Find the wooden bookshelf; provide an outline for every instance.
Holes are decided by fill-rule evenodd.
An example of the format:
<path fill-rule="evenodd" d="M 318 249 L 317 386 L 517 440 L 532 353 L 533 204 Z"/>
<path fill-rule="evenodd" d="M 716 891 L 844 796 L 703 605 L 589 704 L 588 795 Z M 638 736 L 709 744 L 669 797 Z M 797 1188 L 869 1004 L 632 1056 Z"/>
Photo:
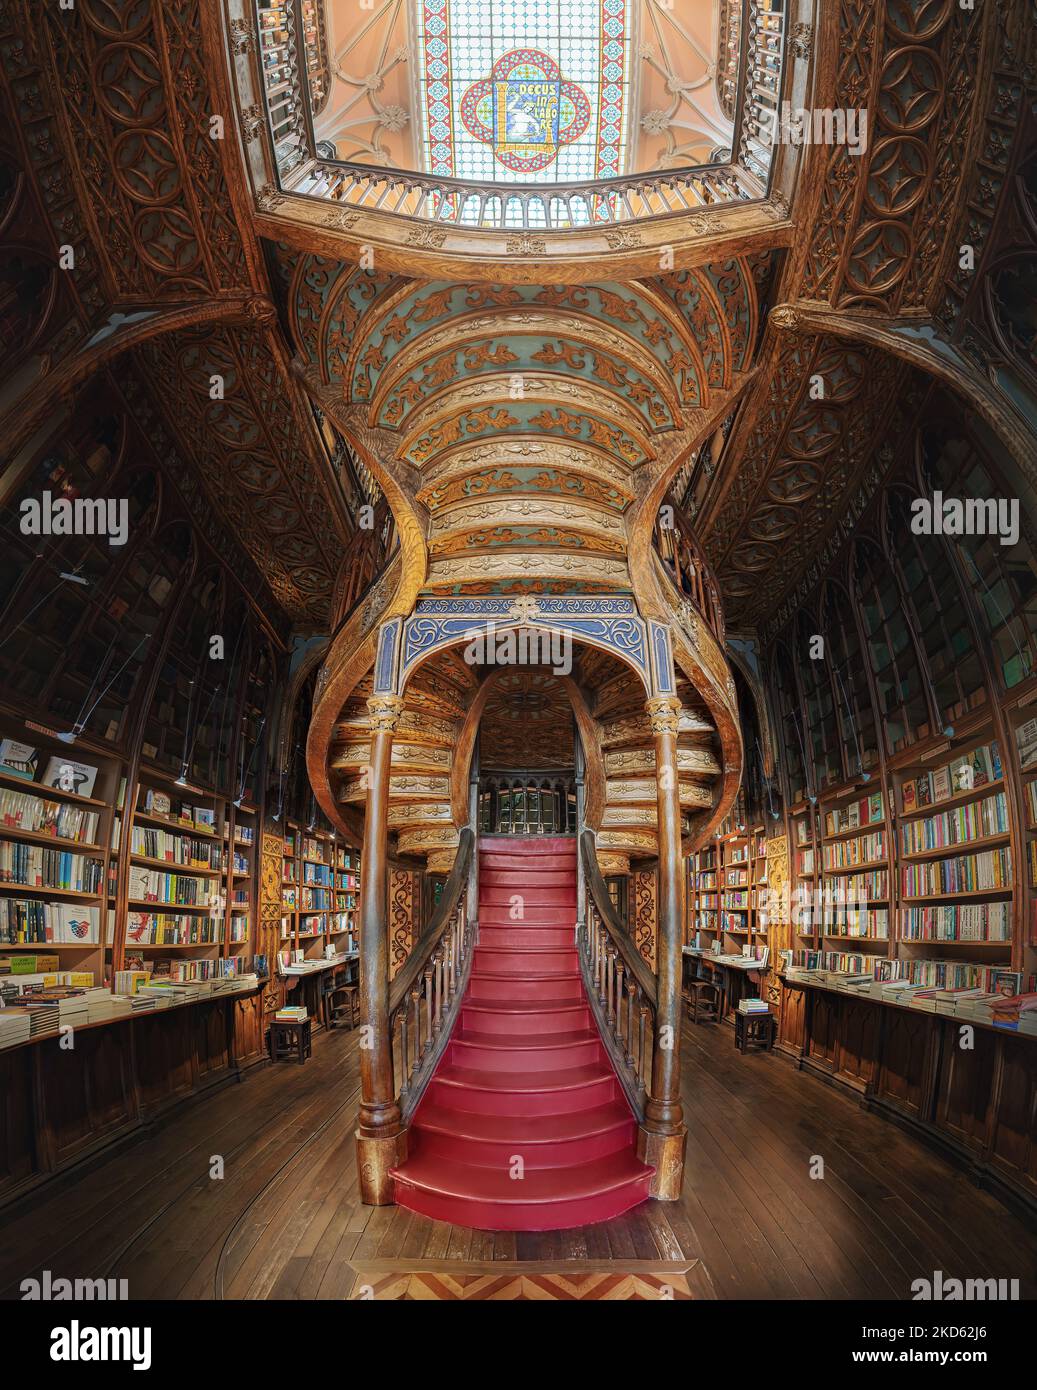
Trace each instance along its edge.
<path fill-rule="evenodd" d="M 1020 875 L 1011 848 L 1012 821 L 1002 748 L 990 720 L 960 737 L 949 739 L 934 757 L 893 768 L 892 783 L 896 812 L 896 956 L 901 959 L 957 958 L 970 947 L 982 952 L 984 961 L 1011 968 L 1013 957 L 1013 919 Z"/>
<path fill-rule="evenodd" d="M 308 828 L 289 820 L 282 861 L 282 914 L 281 951 L 302 951 L 305 958 L 322 958 L 328 945 L 343 955 L 358 949 L 360 873 L 360 853 L 347 846 L 329 826 Z"/>
<path fill-rule="evenodd" d="M 33 750 L 26 777 L 0 769 L 0 843 L 4 877 L 0 884 L 0 958 L 39 956 L 43 962 L 57 963 L 57 970 L 43 971 L 67 984 L 103 985 L 112 944 L 104 897 L 111 870 L 112 821 L 123 769 L 121 761 L 87 737 L 68 742 L 7 710 L 0 714 L 0 733 L 14 757 L 13 744 Z M 84 768 L 93 779 L 88 794 L 74 789 L 83 784 Z M 89 888 L 72 886 L 88 880 Z M 55 854 L 71 856 L 59 862 Z M 12 959 L 11 972 L 20 969 Z"/>
<path fill-rule="evenodd" d="M 892 834 L 887 797 L 872 779 L 820 796 L 817 821 L 818 867 L 815 934 L 823 949 L 828 941 L 840 949 L 849 942 L 868 954 L 888 955 L 892 936 L 893 894 L 891 848 Z"/>
<path fill-rule="evenodd" d="M 153 767 L 141 769 L 129 831 L 125 920 L 117 923 L 115 882 L 110 883 L 109 906 L 115 950 L 114 969 L 149 968 L 152 955 L 179 948 L 185 960 L 159 969 L 178 978 L 203 979 L 235 972 L 253 950 L 257 861 L 258 810 L 244 802 L 237 806 L 229 798 Z M 119 860 L 121 807 L 116 817 L 112 856 Z"/>

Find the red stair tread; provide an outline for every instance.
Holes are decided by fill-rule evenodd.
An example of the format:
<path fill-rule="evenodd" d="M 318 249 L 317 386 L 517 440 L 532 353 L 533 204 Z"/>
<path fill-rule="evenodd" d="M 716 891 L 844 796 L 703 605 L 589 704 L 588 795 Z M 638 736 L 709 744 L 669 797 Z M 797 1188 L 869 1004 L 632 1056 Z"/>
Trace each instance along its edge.
<path fill-rule="evenodd" d="M 491 1167 L 445 1162 L 436 1155 L 419 1154 L 402 1167 L 392 1170 L 393 1176 L 417 1187 L 458 1199 L 520 1205 L 545 1203 L 601 1195 L 648 1177 L 652 1170 L 639 1162 L 633 1154 L 619 1154 L 562 1169 L 528 1169 L 523 1180 L 512 1179 L 508 1166 Z"/>
<path fill-rule="evenodd" d="M 591 1042 L 601 1042 L 596 1030 L 587 1029 L 578 1031 L 530 1034 L 518 1036 L 469 1030 L 454 1033 L 453 1040 L 471 1045 L 497 1049 L 502 1051 L 521 1050 L 538 1050 L 551 1047 L 562 1048 L 581 1045 Z"/>
<path fill-rule="evenodd" d="M 568 998 L 554 999 L 544 1001 L 530 1000 L 481 1000 L 465 999 L 462 1009 L 496 1013 L 544 1014 L 570 1010 L 574 1008 L 586 1006 L 586 999 L 581 993 Z"/>
<path fill-rule="evenodd" d="M 584 990 L 573 932 L 576 891 L 576 846 L 573 837 L 502 837 L 479 840 L 480 898 L 480 935 L 458 1024 L 414 1117 L 411 1154 L 393 1173 L 396 1202 L 431 1218 L 485 1230 L 539 1230 L 560 1229 L 612 1219 L 647 1199 L 653 1170 L 636 1159 L 636 1122 L 596 1028 Z M 523 894 L 528 914 L 520 921 L 509 920 L 513 892 Z M 512 1179 L 512 1154 L 526 1146 L 525 1177 Z"/>
<path fill-rule="evenodd" d="M 442 1064 L 435 1074 L 435 1080 L 461 1087 L 499 1092 L 543 1093 L 577 1089 L 605 1080 L 615 1080 L 615 1074 L 607 1060 L 578 1067 L 520 1072 L 485 1071 L 459 1067 L 452 1063 Z"/>
<path fill-rule="evenodd" d="M 423 1104 L 415 1121 L 416 1129 L 436 1130 L 462 1138 L 532 1145 L 548 1145 L 558 1141 L 595 1135 L 634 1122 L 627 1105 L 616 1100 L 605 1105 L 569 1113 L 558 1112 L 537 1116 L 480 1113 L 452 1107 Z"/>

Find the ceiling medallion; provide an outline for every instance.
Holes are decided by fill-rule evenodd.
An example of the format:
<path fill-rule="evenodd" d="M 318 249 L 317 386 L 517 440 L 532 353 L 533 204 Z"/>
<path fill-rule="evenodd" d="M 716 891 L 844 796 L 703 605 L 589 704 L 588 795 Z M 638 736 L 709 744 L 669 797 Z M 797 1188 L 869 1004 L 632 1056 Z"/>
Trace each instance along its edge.
<path fill-rule="evenodd" d="M 534 173 L 553 163 L 561 146 L 577 141 L 588 128 L 591 114 L 589 98 L 580 86 L 563 78 L 555 60 L 537 49 L 511 50 L 495 62 L 489 77 L 475 82 L 463 94 L 460 111 L 462 123 L 475 139 L 492 147 L 495 157 L 506 167 L 519 173 Z"/>

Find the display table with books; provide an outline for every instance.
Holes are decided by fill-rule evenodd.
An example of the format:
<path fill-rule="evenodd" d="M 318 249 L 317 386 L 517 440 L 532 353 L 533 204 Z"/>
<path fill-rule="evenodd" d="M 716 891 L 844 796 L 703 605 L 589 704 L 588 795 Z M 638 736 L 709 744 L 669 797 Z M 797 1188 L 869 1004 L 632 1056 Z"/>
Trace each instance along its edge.
<path fill-rule="evenodd" d="M 780 995 L 775 1052 L 856 1096 L 865 1107 L 881 1113 L 955 1159 L 976 1183 L 996 1190 L 1001 1197 L 1037 1217 L 1037 1113 L 1034 1058 L 1037 1045 L 1037 997 L 1031 989 L 1010 995 L 986 988 L 994 979 L 973 981 L 958 968 L 950 988 L 928 982 L 926 970 L 917 981 L 887 981 L 782 968 L 778 972 Z"/>

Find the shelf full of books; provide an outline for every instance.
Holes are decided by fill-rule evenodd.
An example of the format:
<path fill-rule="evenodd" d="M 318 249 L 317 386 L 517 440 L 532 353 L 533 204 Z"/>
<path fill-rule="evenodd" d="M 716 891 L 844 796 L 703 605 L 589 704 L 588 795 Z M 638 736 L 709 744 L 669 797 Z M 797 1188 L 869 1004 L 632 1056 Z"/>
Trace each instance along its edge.
<path fill-rule="evenodd" d="M 284 845 L 282 864 L 282 912 L 281 947 L 296 959 L 308 959 L 356 952 L 358 940 L 360 878 L 360 857 L 358 852 L 342 843 L 330 828 L 305 828 L 290 822 Z"/>
<path fill-rule="evenodd" d="M 42 961 L 45 975 L 57 982 L 91 986 L 104 984 L 106 952 L 112 947 L 107 918 L 102 909 L 110 869 L 108 845 L 111 831 L 112 808 L 120 783 L 121 764 L 112 756 L 74 747 L 64 739 L 11 716 L 0 723 L 4 736 L 0 741 L 0 977 L 42 973 L 34 968 Z"/>
<path fill-rule="evenodd" d="M 910 953 L 936 945 L 951 951 L 979 947 L 1009 961 L 1011 953 L 1013 908 L 1016 874 L 1012 860 L 1010 815 L 1002 751 L 997 739 L 972 737 L 944 762 L 927 769 L 909 768 L 894 774 L 898 795 L 898 943 Z"/>
<path fill-rule="evenodd" d="M 688 913 L 686 944 L 704 950 L 725 950 L 738 953 L 758 935 L 765 934 L 767 927 L 767 882 L 765 840 L 762 826 L 747 830 L 737 827 L 719 833 L 687 861 L 687 893 Z"/>

